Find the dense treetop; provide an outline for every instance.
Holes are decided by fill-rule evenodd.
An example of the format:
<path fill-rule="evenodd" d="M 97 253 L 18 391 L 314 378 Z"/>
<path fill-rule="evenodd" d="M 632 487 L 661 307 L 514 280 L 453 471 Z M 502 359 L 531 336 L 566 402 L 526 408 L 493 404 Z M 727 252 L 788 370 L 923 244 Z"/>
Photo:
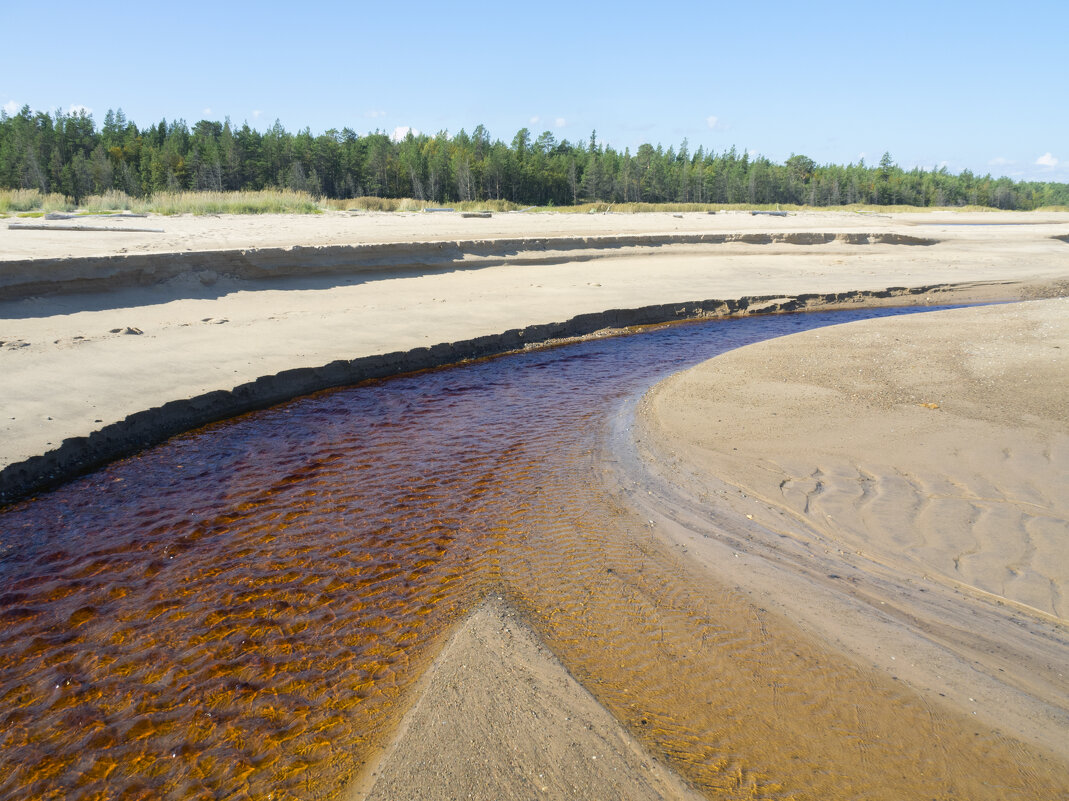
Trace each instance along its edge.
<path fill-rule="evenodd" d="M 120 111 L 108 111 L 100 129 L 87 113 L 34 112 L 27 106 L 12 117 L 0 111 L 0 188 L 62 193 L 75 201 L 116 188 L 135 198 L 165 191 L 293 189 L 333 198 L 366 196 L 407 197 L 438 203 L 469 200 L 503 199 L 526 205 L 568 205 L 582 202 L 777 203 L 822 206 L 862 203 L 923 206 L 976 205 L 1025 210 L 1069 203 L 1069 184 L 1015 181 L 944 170 L 902 169 L 886 153 L 878 164 L 819 165 L 805 155 L 793 155 L 782 164 L 732 148 L 722 152 L 690 149 L 685 139 L 677 148 L 642 144 L 635 153 L 603 145 L 593 133 L 587 142 L 558 141 L 550 130 L 535 136 L 524 127 L 507 144 L 495 138 L 480 124 L 469 133 L 410 134 L 398 141 L 381 132 L 359 135 L 350 129 L 332 129 L 314 137 L 308 128 L 291 134 L 278 122 L 262 133 L 244 124 L 201 120 L 190 127 L 181 119 L 140 128 Z"/>

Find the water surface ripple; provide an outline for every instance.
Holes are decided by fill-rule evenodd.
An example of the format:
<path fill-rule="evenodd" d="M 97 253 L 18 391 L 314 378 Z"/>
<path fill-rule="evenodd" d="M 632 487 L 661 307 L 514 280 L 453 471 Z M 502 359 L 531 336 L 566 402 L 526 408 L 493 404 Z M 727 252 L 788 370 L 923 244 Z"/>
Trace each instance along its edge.
<path fill-rule="evenodd" d="M 778 652 L 761 617 L 730 591 L 708 585 L 604 490 L 598 453 L 612 409 L 663 376 L 732 348 L 775 335 L 897 311 L 865 310 L 674 325 L 629 337 L 601 339 L 327 392 L 192 432 L 0 514 L 0 798 L 316 798 L 337 796 L 396 723 L 404 698 L 454 623 L 488 593 L 501 594 L 522 609 L 566 664 L 620 719 L 699 787 L 718 797 L 903 797 L 977 796 L 967 774 L 990 762 L 1011 793 L 1049 778 L 1039 769 L 1006 767 L 1021 754 L 986 734 L 968 731 L 964 750 L 955 751 L 954 734 L 901 687 L 886 688 L 814 647 Z M 804 676 L 816 669 L 858 696 L 845 704 L 805 688 Z M 880 744 L 905 728 L 915 745 Z"/>

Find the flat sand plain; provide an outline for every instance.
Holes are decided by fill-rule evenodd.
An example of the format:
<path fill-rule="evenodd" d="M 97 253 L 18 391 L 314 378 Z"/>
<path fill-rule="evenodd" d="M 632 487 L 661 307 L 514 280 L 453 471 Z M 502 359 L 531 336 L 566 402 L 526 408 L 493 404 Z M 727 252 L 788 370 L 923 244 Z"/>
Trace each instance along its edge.
<path fill-rule="evenodd" d="M 162 228 L 163 232 L 0 229 L 0 468 L 40 454 L 141 410 L 248 382 L 283 370 L 454 341 L 611 309 L 711 299 L 885 290 L 889 287 L 956 287 L 906 296 L 912 303 L 1057 297 L 1069 293 L 1069 214 L 863 214 L 814 212 L 779 218 L 742 214 L 504 214 L 478 220 L 445 213 L 94 220 L 86 225 Z M 903 680 L 917 691 L 1069 760 L 1062 734 L 1066 730 L 1065 539 L 1065 300 L 1043 305 L 979 310 L 923 331 L 900 319 L 868 323 L 850 333 L 824 331 L 732 353 L 738 394 L 730 417 L 706 394 L 661 387 L 639 420 L 639 466 L 659 532 L 688 547 L 692 560 L 720 581 L 745 584 L 772 608 L 833 649 Z M 434 737 L 421 721 L 436 720 L 440 731 L 484 727 L 479 754 L 505 788 L 516 767 L 533 792 L 537 773 L 524 772 L 509 725 L 528 731 L 520 706 L 543 717 L 586 703 L 537 649 L 489 637 L 508 625 L 509 610 L 491 609 L 457 631 L 382 766 L 378 791 L 366 779 L 358 792 L 446 798 L 458 787 L 391 764 L 414 746 L 402 738 L 421 731 L 420 748 L 437 757 L 439 774 L 465 759 L 460 740 Z M 596 709 L 579 727 L 545 726 L 525 753 L 596 754 L 611 740 L 623 786 L 643 787 L 623 799 L 688 792 L 621 733 L 596 720 Z M 559 797 L 602 786 L 588 765 L 583 772 L 557 772 L 542 794 Z M 452 670 L 458 647 L 482 680 L 468 689 Z M 527 696 L 495 681 L 509 674 L 526 676 Z M 484 710 L 479 699 L 497 695 L 517 702 Z M 718 364 L 677 380 L 707 382 Z M 984 398 L 988 382 L 1002 382 L 996 401 Z M 483 784 L 475 795 L 490 798 L 496 785 Z M 739 452 L 718 447 L 730 434 Z"/>

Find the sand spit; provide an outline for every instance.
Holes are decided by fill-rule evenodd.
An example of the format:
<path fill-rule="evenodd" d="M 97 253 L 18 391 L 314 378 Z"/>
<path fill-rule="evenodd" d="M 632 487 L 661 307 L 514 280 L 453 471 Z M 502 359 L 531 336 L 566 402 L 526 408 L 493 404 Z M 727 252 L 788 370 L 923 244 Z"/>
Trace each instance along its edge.
<path fill-rule="evenodd" d="M 497 600 L 482 605 L 459 627 L 420 683 L 419 696 L 377 765 L 367 768 L 360 782 L 342 797 L 372 801 L 401 798 L 460 799 L 594 798 L 627 801 L 700 798 L 682 780 L 654 758 L 565 670 L 518 614 Z"/>
<path fill-rule="evenodd" d="M 733 351 L 665 381 L 646 397 L 639 416 L 638 441 L 656 478 L 648 506 L 660 511 L 665 529 L 722 580 L 745 586 L 824 639 L 921 690 L 936 704 L 954 707 L 1000 730 L 1069 758 L 1069 605 L 1069 493 L 1069 298 L 861 322 L 787 337 Z"/>

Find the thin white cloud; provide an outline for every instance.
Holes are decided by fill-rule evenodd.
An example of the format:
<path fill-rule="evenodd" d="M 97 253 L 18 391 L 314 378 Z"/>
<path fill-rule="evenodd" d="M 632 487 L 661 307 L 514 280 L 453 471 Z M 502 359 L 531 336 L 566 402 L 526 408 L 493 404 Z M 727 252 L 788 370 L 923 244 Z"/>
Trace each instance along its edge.
<path fill-rule="evenodd" d="M 757 150 L 753 149 L 748 149 L 747 152 L 750 158 L 755 158 L 759 155 Z"/>
<path fill-rule="evenodd" d="M 258 109 L 252 111 L 252 115 L 254 119 L 258 119 L 263 113 L 263 111 Z"/>
<path fill-rule="evenodd" d="M 1013 161 L 1004 157 L 1000 156 L 992 159 L 988 162 L 989 166 L 1001 166 L 1015 163 Z"/>
<path fill-rule="evenodd" d="M 417 129 L 412 128 L 408 126 L 396 126 L 390 136 L 393 141 L 398 142 L 406 138 L 410 131 L 415 136 L 419 136 L 421 132 Z"/>
<path fill-rule="evenodd" d="M 1037 165 L 1049 167 L 1054 167 L 1059 163 L 1059 159 L 1053 156 L 1051 152 L 1048 152 L 1036 159 L 1035 164 Z"/>
<path fill-rule="evenodd" d="M 212 113 L 212 109 L 210 107 L 206 107 L 202 109 L 202 113 L 206 116 L 211 114 Z"/>
<path fill-rule="evenodd" d="M 365 112 L 365 116 L 369 118 L 375 119 L 385 117 L 387 114 L 387 112 L 380 110 L 369 110 Z"/>
<path fill-rule="evenodd" d="M 11 100 L 4 104 L 3 111 L 7 113 L 8 116 L 14 116 L 18 113 L 21 108 L 21 106 L 13 100 Z"/>
<path fill-rule="evenodd" d="M 534 125 L 538 124 L 539 123 L 541 118 L 537 115 L 529 117 L 529 124 Z"/>
<path fill-rule="evenodd" d="M 706 123 L 708 128 L 712 129 L 716 129 L 719 123 L 718 116 L 711 115 L 706 118 Z"/>
<path fill-rule="evenodd" d="M 562 117 L 557 117 L 555 120 L 555 127 L 560 128 L 565 127 L 566 123 L 566 119 Z"/>
<path fill-rule="evenodd" d="M 89 115 L 92 113 L 92 109 L 86 106 L 79 104 L 71 104 L 68 109 L 68 113 L 74 115 Z"/>

